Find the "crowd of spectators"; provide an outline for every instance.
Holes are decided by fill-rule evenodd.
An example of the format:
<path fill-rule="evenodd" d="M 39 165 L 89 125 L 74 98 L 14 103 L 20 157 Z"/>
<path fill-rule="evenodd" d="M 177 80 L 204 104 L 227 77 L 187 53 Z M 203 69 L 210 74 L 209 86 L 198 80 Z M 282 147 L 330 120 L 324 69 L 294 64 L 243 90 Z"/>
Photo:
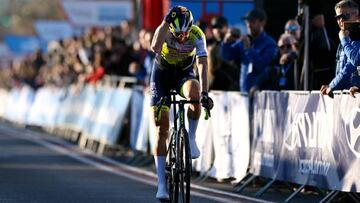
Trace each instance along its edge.
<path fill-rule="evenodd" d="M 99 28 L 90 28 L 85 31 L 83 35 L 49 42 L 47 51 L 45 52 L 38 50 L 20 59 L 14 59 L 0 69 L 0 87 L 8 89 L 17 85 L 27 84 L 34 89 L 47 85 L 54 85 L 60 87 L 65 87 L 71 84 L 80 85 L 87 83 L 94 84 L 100 80 L 106 75 L 135 77 L 140 84 L 147 85 L 147 74 L 151 68 L 153 54 L 149 51 L 152 35 L 152 31 L 142 30 L 139 32 L 138 37 L 132 26 L 128 21 L 123 21 L 119 26 Z"/>
<path fill-rule="evenodd" d="M 204 31 L 207 41 L 209 71 L 208 76 L 210 90 L 236 91 L 247 92 L 251 94 L 257 90 L 301 90 L 304 82 L 304 71 L 303 67 L 304 49 L 303 21 L 299 16 L 289 19 L 284 25 L 283 34 L 276 39 L 268 34 L 265 29 L 267 18 L 265 11 L 259 8 L 254 8 L 243 19 L 247 27 L 247 34 L 243 34 L 239 29 L 230 26 L 225 16 L 214 16 L 210 22 L 198 22 L 199 27 Z M 148 86 L 154 55 L 150 48 L 153 32 L 143 29 L 135 30 L 129 21 L 124 21 L 115 27 L 93 28 L 86 30 L 83 35 L 57 41 L 50 42 L 47 51 L 43 53 L 39 50 L 21 60 L 15 60 L 10 63 L 8 68 L 0 68 L 0 87 L 8 88 L 25 83 L 36 89 L 45 85 L 50 84 L 62 87 L 72 84 L 96 83 L 106 75 L 125 76 L 130 76 L 136 79 L 137 83 L 144 86 Z M 335 74 L 335 44 L 328 37 L 323 14 L 314 12 L 310 17 L 310 54 L 309 58 L 310 80 L 310 89 L 319 90 L 322 85 L 330 83 Z"/>

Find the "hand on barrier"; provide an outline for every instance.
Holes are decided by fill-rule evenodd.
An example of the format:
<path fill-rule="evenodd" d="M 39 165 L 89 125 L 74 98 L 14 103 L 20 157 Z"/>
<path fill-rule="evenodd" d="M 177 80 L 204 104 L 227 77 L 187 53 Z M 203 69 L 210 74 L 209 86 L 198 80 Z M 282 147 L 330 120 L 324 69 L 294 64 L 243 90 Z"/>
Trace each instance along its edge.
<path fill-rule="evenodd" d="M 214 105 L 213 100 L 209 97 L 207 92 L 202 92 L 201 94 L 200 101 L 201 104 L 203 108 L 204 106 L 205 112 L 205 120 L 208 120 L 209 117 L 211 117 L 210 111 L 213 107 Z"/>
<path fill-rule="evenodd" d="M 360 92 L 360 89 L 358 87 L 354 86 L 350 88 L 349 91 L 350 97 L 351 95 L 354 99 L 355 98 L 355 94 Z"/>

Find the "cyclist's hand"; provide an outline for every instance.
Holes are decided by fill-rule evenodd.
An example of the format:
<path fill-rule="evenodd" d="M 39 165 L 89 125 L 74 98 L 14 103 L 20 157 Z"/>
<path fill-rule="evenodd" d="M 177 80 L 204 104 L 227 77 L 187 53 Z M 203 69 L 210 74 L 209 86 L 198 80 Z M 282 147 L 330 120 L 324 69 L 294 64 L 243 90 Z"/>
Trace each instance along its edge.
<path fill-rule="evenodd" d="M 202 106 L 203 107 L 209 110 L 211 110 L 212 109 L 214 105 L 213 100 L 209 97 L 207 92 L 203 92 L 201 93 L 200 102 Z"/>
<path fill-rule="evenodd" d="M 166 15 L 164 20 L 169 24 L 172 23 L 177 15 L 178 10 L 177 7 L 173 7 L 173 8 L 169 10 L 169 11 Z"/>
<path fill-rule="evenodd" d="M 205 114 L 206 112 L 205 119 L 206 121 L 210 116 L 210 111 L 213 107 L 214 105 L 213 100 L 209 97 L 207 92 L 202 92 L 201 95 L 200 100 L 201 106 L 205 108 Z"/>

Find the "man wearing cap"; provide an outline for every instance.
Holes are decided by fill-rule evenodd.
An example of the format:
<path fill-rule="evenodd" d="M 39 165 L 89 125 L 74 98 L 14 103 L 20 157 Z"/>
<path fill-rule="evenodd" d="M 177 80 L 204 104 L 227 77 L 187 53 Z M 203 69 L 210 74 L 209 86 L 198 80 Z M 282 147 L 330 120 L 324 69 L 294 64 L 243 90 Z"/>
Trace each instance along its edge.
<path fill-rule="evenodd" d="M 212 18 L 211 21 L 212 32 L 214 37 L 217 42 L 221 42 L 223 39 L 228 29 L 228 22 L 226 18 L 222 16 L 216 16 Z"/>
<path fill-rule="evenodd" d="M 230 35 L 225 36 L 222 48 L 222 56 L 227 60 L 241 60 L 240 83 L 240 90 L 243 92 L 248 92 L 252 93 L 256 90 L 261 89 L 267 89 L 269 84 L 268 78 L 272 63 L 276 58 L 278 50 L 275 40 L 265 32 L 264 28 L 266 23 L 267 17 L 265 11 L 256 7 L 248 13 L 242 20 L 245 20 L 249 35 L 243 36 L 241 40 L 236 40 Z"/>

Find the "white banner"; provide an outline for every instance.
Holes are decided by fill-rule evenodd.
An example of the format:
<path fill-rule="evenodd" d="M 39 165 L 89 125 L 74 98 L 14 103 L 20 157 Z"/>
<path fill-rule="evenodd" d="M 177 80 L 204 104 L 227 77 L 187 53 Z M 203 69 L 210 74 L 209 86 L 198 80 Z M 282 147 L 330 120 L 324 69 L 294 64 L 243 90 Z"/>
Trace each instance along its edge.
<path fill-rule="evenodd" d="M 22 87 L 17 87 L 12 89 L 9 93 L 9 95 L 5 113 L 5 118 L 12 121 L 23 124 L 26 124 L 27 120 L 28 113 L 31 106 L 32 105 L 35 93 L 33 89 L 31 87 L 27 86 L 20 86 Z"/>
<path fill-rule="evenodd" d="M 249 115 L 248 108 L 249 110 L 248 97 L 236 92 L 216 92 L 211 95 L 214 100 L 214 109 L 212 110 L 211 127 L 213 129 L 214 159 L 213 167 L 210 172 L 210 176 L 219 179 L 226 179 L 231 177 L 236 179 L 236 181 L 240 181 L 245 175 L 249 164 L 250 152 L 250 138 Z"/>
<path fill-rule="evenodd" d="M 4 118 L 6 110 L 8 100 L 9 96 L 8 96 L 9 94 L 7 90 L 1 88 L 0 91 L 0 117 Z"/>
<path fill-rule="evenodd" d="M 36 92 L 34 101 L 29 110 L 29 114 L 27 118 L 27 124 L 45 127 L 50 128 L 54 128 L 56 124 L 56 117 L 60 108 L 61 103 L 60 100 L 64 95 L 64 90 L 59 88 L 53 87 L 44 87 L 37 90 Z"/>
<path fill-rule="evenodd" d="M 250 134 L 249 111 L 249 102 L 248 97 L 240 94 L 236 92 L 229 92 L 229 102 L 231 118 L 230 120 L 231 124 L 231 139 L 232 165 L 233 171 L 230 177 L 234 177 L 236 182 L 240 181 L 244 178 L 247 173 L 248 168 L 250 159 Z"/>

